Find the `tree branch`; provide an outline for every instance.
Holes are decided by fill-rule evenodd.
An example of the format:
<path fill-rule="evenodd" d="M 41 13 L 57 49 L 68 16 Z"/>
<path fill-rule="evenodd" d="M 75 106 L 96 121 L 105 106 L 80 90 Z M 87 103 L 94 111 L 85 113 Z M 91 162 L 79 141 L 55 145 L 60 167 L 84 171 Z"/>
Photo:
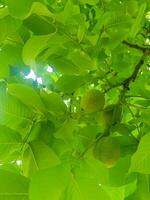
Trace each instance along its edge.
<path fill-rule="evenodd" d="M 128 91 L 129 87 L 129 84 L 132 82 L 134 82 L 140 70 L 142 65 L 144 64 L 144 60 L 146 56 L 150 53 L 150 50 L 148 49 L 144 49 L 143 52 L 143 54 L 141 58 L 138 63 L 137 63 L 133 72 L 131 75 L 131 76 L 124 80 L 122 86 L 123 84 L 124 89 L 127 89 Z"/>
<path fill-rule="evenodd" d="M 143 47 L 136 44 L 132 44 L 127 41 L 125 41 L 121 42 L 131 48 L 137 49 L 143 51 L 144 51 L 149 48 L 146 47 Z"/>

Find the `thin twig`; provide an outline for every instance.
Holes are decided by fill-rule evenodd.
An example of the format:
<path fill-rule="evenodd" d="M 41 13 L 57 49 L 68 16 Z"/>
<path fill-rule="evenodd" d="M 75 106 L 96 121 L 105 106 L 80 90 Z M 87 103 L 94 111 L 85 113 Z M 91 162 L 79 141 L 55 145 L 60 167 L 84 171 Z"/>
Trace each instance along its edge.
<path fill-rule="evenodd" d="M 140 106 L 133 104 L 129 103 L 128 105 L 132 107 L 134 107 L 138 109 L 147 109 L 147 107 Z"/>
<path fill-rule="evenodd" d="M 142 51 L 147 49 L 147 47 L 140 46 L 136 44 L 129 43 L 128 41 L 123 41 L 122 43 L 126 45 L 131 48 L 137 49 Z"/>
<path fill-rule="evenodd" d="M 35 123 L 35 121 L 33 120 L 28 133 L 24 139 L 22 143 L 21 147 L 19 151 L 19 155 L 15 161 L 15 164 L 18 159 L 19 156 L 20 158 L 20 154 L 21 154 L 24 147 L 27 142 L 28 139 L 32 131 L 33 127 Z"/>
<path fill-rule="evenodd" d="M 80 154 L 78 158 L 80 159 L 83 158 L 83 157 L 89 150 L 90 149 L 94 146 L 97 141 L 104 136 L 104 134 L 100 134 L 89 146 L 85 149 L 85 151 Z"/>
<path fill-rule="evenodd" d="M 138 96 L 127 95 L 124 97 L 129 98 L 140 98 L 148 100 L 150 100 L 150 98 L 141 96 L 136 95 Z"/>

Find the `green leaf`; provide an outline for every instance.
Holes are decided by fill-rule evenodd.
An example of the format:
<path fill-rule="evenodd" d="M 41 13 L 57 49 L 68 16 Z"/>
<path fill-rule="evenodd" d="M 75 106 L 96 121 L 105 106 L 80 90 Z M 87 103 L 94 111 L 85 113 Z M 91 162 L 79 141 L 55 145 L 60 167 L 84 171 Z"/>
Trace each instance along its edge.
<path fill-rule="evenodd" d="M 30 16 L 30 17 L 23 21 L 25 22 L 23 22 L 24 26 L 25 26 L 35 34 L 33 35 L 47 35 L 55 32 L 56 30 L 55 26 L 52 24 L 53 23 L 49 21 L 53 19 L 48 18 L 50 19 L 47 19 L 41 16 L 35 15 L 37 14 L 33 14 L 31 15 Z M 39 28 L 40 26 L 40 30 Z"/>
<path fill-rule="evenodd" d="M 44 143 L 49 144 L 53 136 L 53 133 L 55 129 L 55 126 L 53 122 L 49 121 L 42 120 L 40 121 L 37 120 L 34 124 L 30 132 L 30 136 L 28 138 L 28 142 L 30 142 L 34 140 L 42 140 Z"/>
<path fill-rule="evenodd" d="M 83 40 L 87 30 L 86 20 L 84 15 L 81 15 L 80 20 L 79 28 L 78 29 L 77 36 L 79 43 Z"/>
<path fill-rule="evenodd" d="M 0 77 L 5 77 L 9 76 L 10 72 L 10 68 L 8 68 L 12 65 L 18 65 L 23 63 L 21 59 L 21 55 L 22 47 L 19 45 L 15 45 L 7 44 L 3 46 L 0 52 L 0 62 L 1 66 L 0 71 Z"/>
<path fill-rule="evenodd" d="M 40 94 L 43 101 L 48 111 L 53 112 L 53 113 L 58 115 L 62 113 L 62 114 L 65 113 L 66 113 L 67 109 L 67 107 L 63 100 L 59 94 L 54 92 L 48 93 L 47 93 L 43 91 Z"/>
<path fill-rule="evenodd" d="M 94 63 L 90 57 L 89 55 L 88 55 L 84 52 L 80 50 L 76 49 L 75 50 L 69 53 L 69 56 L 73 63 L 79 68 L 80 72 L 81 73 L 85 73 L 89 71 L 87 70 L 91 70 L 95 68 Z"/>
<path fill-rule="evenodd" d="M 130 172 L 137 172 L 145 174 L 149 174 L 150 172 L 150 135 L 149 133 L 145 135 L 144 135 L 141 140 L 140 142 L 137 150 L 133 156 L 131 160 L 131 163 Z"/>
<path fill-rule="evenodd" d="M 94 5 L 98 3 L 100 1 L 96 0 L 81 0 L 81 2 L 85 4 Z"/>
<path fill-rule="evenodd" d="M 116 187 L 122 186 L 126 184 L 126 182 L 127 172 L 130 166 L 131 155 L 128 155 L 122 158 L 120 158 L 120 159 L 116 166 L 112 168 L 109 169 L 109 181 L 111 186 Z"/>
<path fill-rule="evenodd" d="M 92 141 L 94 141 L 96 136 L 99 131 L 99 126 L 93 125 L 88 125 L 86 126 L 80 127 L 77 134 L 77 138 L 78 142 L 77 146 L 78 150 L 84 151 L 86 147 L 87 148 L 90 145 Z"/>
<path fill-rule="evenodd" d="M 131 18 L 128 16 L 124 14 L 126 13 L 122 13 L 118 11 L 114 11 L 110 12 L 106 12 L 104 16 L 103 15 L 104 19 L 104 22 L 105 30 L 108 31 L 109 34 L 113 36 L 113 34 L 116 34 L 112 32 L 114 31 L 113 30 L 117 29 L 116 30 L 117 33 L 118 31 L 123 29 L 125 31 L 124 29 L 128 28 L 128 26 L 129 26 L 131 22 Z"/>
<path fill-rule="evenodd" d="M 32 4 L 34 0 L 26 0 L 22 1 L 18 0 L 7 0 L 7 4 L 10 15 L 12 15 L 14 17 L 22 19 L 26 18 L 29 14 L 31 9 Z"/>
<path fill-rule="evenodd" d="M 71 181 L 71 186 L 72 184 L 70 191 L 67 192 L 70 193 L 70 199 L 75 200 L 77 199 L 82 200 L 100 199 L 111 200 L 110 198 L 104 190 L 103 190 L 101 181 L 101 177 L 106 178 L 107 176 L 107 171 L 104 170 L 105 169 L 103 165 L 101 165 L 94 161 L 92 163 L 92 160 L 84 160 L 79 163 L 79 165 L 73 171 L 73 175 Z M 103 174 L 99 173 L 100 171 L 102 172 L 103 171 Z M 66 198 L 68 200 L 69 200 L 69 198 Z M 66 199 L 64 198 L 63 200 L 65 200 Z"/>
<path fill-rule="evenodd" d="M 139 174 L 137 176 L 137 195 L 136 193 L 137 200 L 139 199 L 143 200 L 150 199 L 150 177 L 149 175 Z"/>
<path fill-rule="evenodd" d="M 79 74 L 80 72 L 79 66 L 75 65 L 72 61 L 72 60 L 61 56 L 57 56 L 53 55 L 55 56 L 50 56 L 48 61 L 49 65 L 54 67 L 55 69 L 56 67 L 56 70 L 63 74 L 71 75 L 72 74 Z"/>
<path fill-rule="evenodd" d="M 66 143 L 64 140 L 55 138 L 54 136 L 53 138 L 50 145 L 51 145 L 52 148 L 60 158 L 62 157 L 69 152 L 70 152 L 70 148 L 68 144 L 67 146 Z"/>
<path fill-rule="evenodd" d="M 47 43 L 50 37 L 49 35 L 43 36 L 32 36 L 25 44 L 23 48 L 23 50 L 22 54 L 23 60 L 25 64 L 31 66 L 35 66 L 36 61 L 35 60 L 38 55 L 39 54 L 45 49 L 46 49 L 48 44 Z"/>
<path fill-rule="evenodd" d="M 54 200 L 59 200 L 63 192 L 68 184 L 70 178 L 70 174 L 68 165 L 62 164 L 55 167 L 40 171 L 34 175 L 31 181 L 29 194 L 30 200 L 49 200 L 49 198 L 53 199 Z"/>
<path fill-rule="evenodd" d="M 101 188 L 105 188 L 104 189 L 107 193 L 108 194 L 109 194 L 111 200 L 117 200 L 115 199 L 120 200 L 124 200 L 125 195 L 124 192 L 124 187 L 108 187 L 105 186 Z"/>
<path fill-rule="evenodd" d="M 135 21 L 134 22 L 130 33 L 130 37 L 133 39 L 139 31 L 141 27 L 141 24 L 143 17 L 146 7 L 146 2 L 145 2 L 142 4 L 141 5 L 139 9 L 138 14 Z"/>
<path fill-rule="evenodd" d="M 56 86 L 59 88 L 57 89 L 67 94 L 70 94 L 74 92 L 84 84 L 87 79 L 85 79 L 87 78 L 83 76 L 71 75 L 64 75 L 60 77 L 56 83 Z"/>
<path fill-rule="evenodd" d="M 15 163 L 14 160 L 12 164 L 12 162 L 10 163 L 4 163 L 4 164 L 0 166 L 0 169 L 3 170 L 18 174 L 20 175 L 20 170 L 16 164 L 16 162 L 20 161 L 19 162 L 21 161 L 19 160 L 18 159 Z"/>
<path fill-rule="evenodd" d="M 127 9 L 129 13 L 130 14 L 134 16 L 135 16 L 136 12 L 137 14 L 138 8 L 138 2 L 135 0 L 129 0 L 131 1 L 127 1 L 127 6 L 126 4 L 127 8 Z"/>
<path fill-rule="evenodd" d="M 133 194 L 132 194 L 127 198 L 124 200 L 146 200 L 150 198 L 150 190 L 149 186 L 150 182 L 150 178 L 149 175 L 145 174 L 137 174 L 137 179 L 136 188 Z"/>
<path fill-rule="evenodd" d="M 17 19 L 15 19 L 10 16 L 6 14 L 7 15 L 2 18 L 0 16 L 0 26 L 2 31 L 0 31 L 0 43 L 1 43 L 8 37 L 15 33 L 21 25 L 21 21 Z"/>
<path fill-rule="evenodd" d="M 64 24 L 67 23 L 67 20 L 68 22 L 71 18 L 73 16 L 80 13 L 80 10 L 78 5 L 74 5 L 72 1 L 70 0 L 68 0 L 66 4 L 63 12 L 59 13 L 56 17 L 56 19 Z"/>
<path fill-rule="evenodd" d="M 66 143 L 67 144 L 72 145 L 74 138 L 74 131 L 76 127 L 77 123 L 77 120 L 76 120 L 69 118 L 67 119 L 66 120 L 58 130 L 58 131 L 55 132 L 55 136 L 56 138 L 64 140 Z"/>
<path fill-rule="evenodd" d="M 149 117 L 150 113 L 150 109 L 149 108 L 147 109 L 142 111 L 141 114 L 141 121 L 147 124 L 150 124 L 150 120 Z"/>
<path fill-rule="evenodd" d="M 8 128 L 4 126 L 0 125 L 0 163 L 4 163 L 10 161 L 12 161 L 17 158 L 17 154 L 15 154 L 17 150 L 18 151 L 19 151 L 22 144 L 22 139 L 20 135 L 16 132 L 11 129 Z"/>
<path fill-rule="evenodd" d="M 28 147 L 25 151 L 23 157 L 23 173 L 25 176 L 29 176 L 29 177 L 33 175 L 33 174 L 39 170 L 40 170 L 52 167 L 60 163 L 60 162 L 54 151 L 47 145 L 43 142 L 39 140 L 35 140 L 35 141 L 30 142 Z"/>
<path fill-rule="evenodd" d="M 28 194 L 29 184 L 29 180 L 26 178 L 20 175 L 10 172 L 2 170 L 0 170 L 0 199 L 7 200 L 28 200 Z"/>
<path fill-rule="evenodd" d="M 55 20 L 54 15 L 50 10 L 51 9 L 48 9 L 47 5 L 42 3 L 42 0 L 41 2 L 39 1 L 35 2 L 34 2 L 32 6 L 32 14 L 36 14 L 40 16 L 43 16 L 48 17 L 50 18 L 48 19 L 53 18 L 53 22 Z"/>
<path fill-rule="evenodd" d="M 40 95 L 38 95 L 38 94 L 32 87 L 22 84 L 17 83 L 13 83 L 8 85 L 8 93 L 17 98 L 24 104 L 28 106 L 29 106 L 37 111 L 44 112 L 46 112 L 45 106 L 44 105 L 41 99 L 40 100 Z"/>
<path fill-rule="evenodd" d="M 24 137 L 29 131 L 32 125 L 33 121 L 33 120 L 37 118 L 35 114 L 14 97 L 11 96 L 7 93 L 5 88 L 0 88 L 0 100 L 1 98 L 0 105 L 0 124 L 4 125 L 18 132 Z"/>
<path fill-rule="evenodd" d="M 0 10 L 0 19 L 1 19 L 8 15 L 9 13 L 8 12 L 8 8 L 4 6 L 3 5 L 4 4 L 0 4 L 2 5 Z"/>

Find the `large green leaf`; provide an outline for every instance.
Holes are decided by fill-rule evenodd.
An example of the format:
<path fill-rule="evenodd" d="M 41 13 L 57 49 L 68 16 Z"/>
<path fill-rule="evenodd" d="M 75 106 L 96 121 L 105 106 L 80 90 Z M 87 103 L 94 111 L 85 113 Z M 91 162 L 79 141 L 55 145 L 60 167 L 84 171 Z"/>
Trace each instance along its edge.
<path fill-rule="evenodd" d="M 61 56 L 53 55 L 55 56 L 52 56 L 50 57 L 48 62 L 50 66 L 54 66 L 54 69 L 55 67 L 57 71 L 59 71 L 63 74 L 70 74 L 68 75 L 75 74 L 80 74 L 80 67 L 74 64 L 72 60 Z"/>
<path fill-rule="evenodd" d="M 58 115 L 62 113 L 66 113 L 67 109 L 67 107 L 63 101 L 63 100 L 60 95 L 54 92 L 48 93 L 47 93 L 43 91 L 41 93 L 41 97 L 48 111 L 52 112 Z"/>
<path fill-rule="evenodd" d="M 88 55 L 84 52 L 77 49 L 73 50 L 75 51 L 70 52 L 69 56 L 72 61 L 75 65 L 79 67 L 81 73 L 85 73 L 89 71 L 87 70 L 91 70 L 95 69 L 94 62 L 90 57 L 89 55 Z"/>
<path fill-rule="evenodd" d="M 150 115 L 150 109 L 149 108 L 144 110 L 141 112 L 141 121 L 147 124 L 150 124 L 149 113 Z"/>
<path fill-rule="evenodd" d="M 23 24 L 36 35 L 45 35 L 50 34 L 56 31 L 56 29 L 54 25 L 53 26 L 52 22 L 48 22 L 53 19 L 48 18 L 50 19 L 48 19 L 44 18 L 34 14 L 33 13 L 30 17 L 23 21 L 25 22 Z M 40 30 L 39 28 L 40 25 Z"/>
<path fill-rule="evenodd" d="M 134 22 L 130 33 L 130 37 L 133 38 L 134 38 L 140 29 L 141 28 L 141 24 L 144 14 L 146 7 L 146 2 L 142 3 L 144 4 L 140 4 L 142 5 L 140 6 L 138 14 L 135 21 Z"/>
<path fill-rule="evenodd" d="M 20 65 L 22 64 L 21 55 L 22 47 L 19 45 L 15 45 L 7 44 L 3 46 L 0 52 L 0 66 L 1 64 L 0 71 L 0 77 L 6 77 L 10 75 L 10 66 L 16 65 Z"/>
<path fill-rule="evenodd" d="M 59 160 L 54 151 L 48 146 L 43 142 L 39 140 L 34 140 L 36 141 L 33 141 L 28 144 L 28 148 L 25 151 L 23 157 L 23 174 L 26 176 L 32 176 L 36 171 L 41 170 L 43 169 L 52 167 L 58 164 L 59 164 Z"/>
<path fill-rule="evenodd" d="M 68 22 L 66 21 L 69 21 L 71 17 L 80 13 L 80 10 L 78 5 L 74 5 L 72 1 L 70 0 L 68 0 L 65 6 L 64 11 L 60 13 L 56 16 L 58 21 L 62 22 L 64 24 Z"/>
<path fill-rule="evenodd" d="M 22 144 L 22 139 L 20 135 L 16 132 L 11 129 L 8 128 L 4 126 L 0 125 L 0 163 L 11 161 L 12 161 L 17 158 L 17 154 L 15 154 L 17 150 L 18 151 L 19 151 Z"/>
<path fill-rule="evenodd" d="M 149 133 L 142 137 L 142 138 L 139 145 L 137 150 L 133 156 L 131 162 L 130 172 L 137 172 L 145 174 L 149 174 L 150 172 L 150 135 Z"/>
<path fill-rule="evenodd" d="M 127 172 L 130 166 L 130 163 L 131 155 L 128 155 L 120 159 L 116 166 L 112 168 L 109 169 L 109 177 L 110 185 L 114 187 L 122 186 L 126 184 Z"/>
<path fill-rule="evenodd" d="M 150 199 L 150 186 L 149 188 L 150 183 L 150 179 L 149 175 L 145 174 L 137 174 L 137 179 L 136 188 L 134 192 L 124 200 L 145 200 Z"/>
<path fill-rule="evenodd" d="M 56 83 L 56 86 L 59 88 L 57 89 L 67 94 L 70 94 L 74 92 L 84 84 L 87 80 L 86 77 L 87 79 L 87 77 L 75 75 L 64 75 L 60 77 Z"/>
<path fill-rule="evenodd" d="M 75 137 L 74 136 L 74 131 L 76 127 L 77 123 L 77 120 L 71 119 L 72 118 L 67 118 L 63 124 L 61 126 L 55 133 L 55 136 L 56 138 L 64 140 L 66 143 L 66 144 L 71 145 L 72 145 Z"/>
<path fill-rule="evenodd" d="M 83 200 L 100 199 L 111 200 L 109 196 L 103 189 L 101 186 L 102 186 L 102 182 L 101 181 L 107 180 L 107 171 L 104 166 L 99 163 L 96 162 L 91 160 L 84 160 L 79 163 L 79 164 L 74 170 L 73 168 L 73 173 L 72 177 L 70 181 L 70 184 L 66 193 L 62 199 L 63 200 L 67 199 L 68 200 L 77 200 L 75 199 Z M 101 174 L 100 172 L 101 170 Z"/>
<path fill-rule="evenodd" d="M 102 34 L 104 35 L 104 42 L 103 39 L 102 38 L 102 43 L 105 42 L 105 38 L 106 40 L 107 43 L 107 39 L 108 39 L 108 42 L 105 47 L 105 48 L 109 48 L 109 47 L 113 49 L 114 48 L 125 39 L 127 35 L 129 30 L 128 29 L 131 24 L 132 20 L 129 16 L 124 13 L 122 13 L 117 11 L 113 11 L 111 12 L 105 12 L 104 16 L 103 17 L 105 30 L 107 34 L 109 35 L 109 40 L 108 37 L 106 36 L 108 35 Z"/>
<path fill-rule="evenodd" d="M 28 179 L 20 175 L 10 172 L 2 170 L 0 170 L 0 199 L 3 200 L 28 200 L 29 180 Z"/>
<path fill-rule="evenodd" d="M 47 43 L 50 37 L 49 35 L 43 36 L 32 36 L 26 43 L 23 48 L 22 56 L 23 58 L 24 63 L 31 66 L 35 66 L 35 60 L 38 55 L 42 51 L 47 48 L 48 43 Z"/>
<path fill-rule="evenodd" d="M 13 96 L 17 98 L 24 104 L 31 107 L 37 111 L 43 112 L 47 112 L 46 111 L 45 107 L 36 90 L 35 91 L 32 87 L 22 84 L 17 83 L 13 83 L 8 85 L 8 93 Z"/>
<path fill-rule="evenodd" d="M 68 165 L 64 164 L 62 164 L 55 167 L 40 171 L 34 175 L 31 181 L 30 190 L 30 200 L 49 200 L 50 198 L 54 200 L 59 200 L 62 194 L 69 182 L 70 176 L 69 168 Z"/>
<path fill-rule="evenodd" d="M 35 114 L 28 108 L 25 106 L 19 101 L 14 97 L 11 96 L 7 93 L 5 88 L 0 88 L 0 100 L 1 98 L 0 105 L 0 124 L 4 125 L 18 132 L 23 136 L 25 136 L 29 131 L 32 125 L 34 119 L 35 120 L 37 118 Z"/>
<path fill-rule="evenodd" d="M 0 25 L 1 29 L 0 34 L 0 43 L 1 43 L 6 39 L 17 31 L 17 30 L 21 25 L 21 21 L 17 19 L 15 19 L 8 15 L 6 11 L 6 16 L 5 14 L 4 17 L 0 18 Z M 6 10 L 6 8 L 4 9 Z"/>
<path fill-rule="evenodd" d="M 124 194 L 124 187 L 118 187 L 114 188 L 108 187 L 103 187 L 105 191 L 109 194 L 111 200 L 117 200 L 115 199 L 120 200 L 124 200 L 125 195 Z"/>
<path fill-rule="evenodd" d="M 22 1 L 18 0 L 7 0 L 7 3 L 10 14 L 14 17 L 18 18 L 23 19 L 27 17 L 30 11 L 32 4 L 34 0 L 26 0 Z"/>
<path fill-rule="evenodd" d="M 137 200 L 139 199 L 143 200 L 150 199 L 150 176 L 146 174 L 147 175 L 139 174 L 137 176 L 138 180 L 137 178 L 137 188 L 136 195 L 135 195 L 137 199 Z"/>
<path fill-rule="evenodd" d="M 37 1 L 33 3 L 32 8 L 32 14 L 36 14 L 40 16 L 43 16 L 53 18 L 54 21 L 54 16 L 55 16 L 50 10 L 45 3 L 44 5 L 42 1 Z"/>

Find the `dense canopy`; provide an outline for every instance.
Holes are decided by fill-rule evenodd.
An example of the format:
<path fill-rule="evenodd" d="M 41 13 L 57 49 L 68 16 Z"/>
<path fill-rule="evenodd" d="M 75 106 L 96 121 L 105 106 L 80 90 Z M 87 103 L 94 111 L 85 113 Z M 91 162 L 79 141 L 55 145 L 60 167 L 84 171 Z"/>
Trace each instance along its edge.
<path fill-rule="evenodd" d="M 146 200 L 150 199 L 150 0 L 0 0 L 0 200 Z"/>

